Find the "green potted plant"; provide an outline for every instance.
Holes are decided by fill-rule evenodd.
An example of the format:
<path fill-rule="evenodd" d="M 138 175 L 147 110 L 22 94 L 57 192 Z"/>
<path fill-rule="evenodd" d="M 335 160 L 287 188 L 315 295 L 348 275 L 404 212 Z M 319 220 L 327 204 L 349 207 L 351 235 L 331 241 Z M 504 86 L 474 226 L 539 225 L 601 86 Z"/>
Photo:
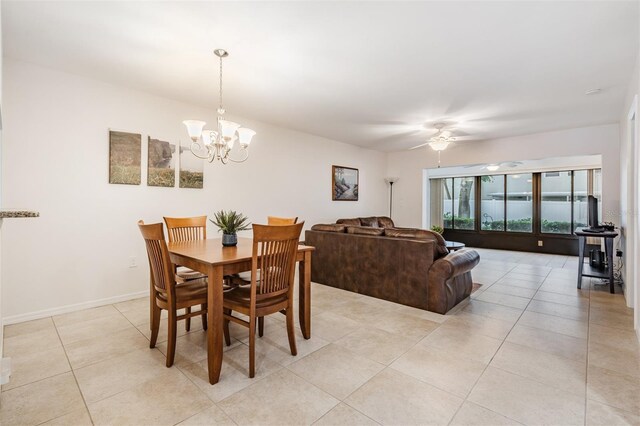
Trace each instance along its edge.
<path fill-rule="evenodd" d="M 433 232 L 439 233 L 437 234 L 442 234 L 444 230 L 441 226 L 437 225 L 434 225 L 430 227 Z"/>
<path fill-rule="evenodd" d="M 222 242 L 223 246 L 237 246 L 237 232 L 251 229 L 250 224 L 247 217 L 240 213 L 233 211 L 220 210 L 214 214 L 214 219 L 210 219 L 211 222 L 219 228 L 219 231 L 223 232 Z"/>

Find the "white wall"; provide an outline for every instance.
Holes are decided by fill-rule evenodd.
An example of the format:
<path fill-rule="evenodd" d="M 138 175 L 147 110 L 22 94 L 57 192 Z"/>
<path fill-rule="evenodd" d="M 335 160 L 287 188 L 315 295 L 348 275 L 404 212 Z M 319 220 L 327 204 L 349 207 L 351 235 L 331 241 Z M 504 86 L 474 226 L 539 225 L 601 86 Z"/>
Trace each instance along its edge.
<path fill-rule="evenodd" d="M 634 129 L 629 121 L 629 113 L 633 110 L 638 112 L 638 92 L 640 88 L 640 50 L 633 70 L 620 120 L 621 124 L 620 169 L 620 191 L 622 219 L 621 224 L 621 248 L 623 252 L 623 259 L 625 266 L 623 273 L 625 284 L 627 305 L 636 308 L 634 314 L 634 325 L 640 340 L 640 300 L 639 269 L 640 251 L 638 247 L 640 236 L 640 229 L 639 224 L 640 212 L 638 208 L 640 187 L 638 172 L 640 156 L 640 148 L 637 144 L 637 139 L 640 135 L 640 117 L 636 114 L 635 126 L 636 142 L 635 147 L 631 142 Z"/>
<path fill-rule="evenodd" d="M 108 185 L 108 128 L 143 133 L 143 170 L 146 166 L 146 135 L 174 142 L 188 139 L 181 120 L 191 118 L 214 122 L 213 111 L 4 58 L 5 112 L 4 153 L 2 161 L 3 203 L 12 207 L 26 206 L 41 213 L 40 219 L 13 222 L 3 230 L 2 288 L 3 314 L 6 321 L 17 321 L 95 302 L 113 300 L 148 290 L 148 270 L 144 246 L 136 224 L 139 219 L 156 223 L 164 216 L 210 215 L 218 209 L 234 209 L 247 214 L 253 222 L 264 223 L 267 215 L 298 216 L 308 224 L 331 222 L 340 217 L 384 214 L 387 208 L 387 188 L 383 180 L 386 170 L 386 154 L 237 117 L 237 121 L 257 131 L 248 162 L 240 164 L 205 164 L 205 190 L 146 187 L 145 171 L 140 186 Z M 360 202 L 335 202 L 331 200 L 331 164 L 354 167 L 360 170 Z M 137 256 L 138 268 L 128 268 L 130 256 Z M 208 232 L 215 236 L 215 228 L 209 227 Z"/>
<path fill-rule="evenodd" d="M 619 124 L 606 125 L 484 141 L 456 143 L 441 153 L 441 167 L 481 163 L 539 159 L 552 157 L 601 154 L 603 175 L 603 221 L 612 221 L 619 224 L 619 162 Z M 424 170 L 437 167 L 437 153 L 426 146 L 419 150 L 390 153 L 388 159 L 388 175 L 397 175 L 400 179 L 394 186 L 394 220 L 399 226 L 416 227 L 423 227 L 423 181 Z"/>

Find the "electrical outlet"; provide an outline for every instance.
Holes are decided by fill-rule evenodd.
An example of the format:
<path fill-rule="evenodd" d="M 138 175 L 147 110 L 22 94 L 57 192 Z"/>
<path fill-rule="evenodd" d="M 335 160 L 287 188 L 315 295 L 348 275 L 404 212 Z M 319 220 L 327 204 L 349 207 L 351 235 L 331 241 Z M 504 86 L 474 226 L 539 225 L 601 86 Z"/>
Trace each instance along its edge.
<path fill-rule="evenodd" d="M 543 242 L 542 240 L 538 240 L 538 247 L 543 247 Z"/>
<path fill-rule="evenodd" d="M 134 256 L 133 256 L 129 258 L 129 268 L 134 268 L 138 266 L 137 263 L 137 258 Z"/>

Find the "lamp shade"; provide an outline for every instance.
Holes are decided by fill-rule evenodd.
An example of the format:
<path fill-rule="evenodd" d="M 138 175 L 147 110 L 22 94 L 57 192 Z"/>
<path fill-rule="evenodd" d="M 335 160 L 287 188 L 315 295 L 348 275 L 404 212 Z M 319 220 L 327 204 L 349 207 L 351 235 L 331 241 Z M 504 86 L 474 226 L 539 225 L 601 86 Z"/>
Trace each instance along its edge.
<path fill-rule="evenodd" d="M 442 151 L 446 149 L 449 145 L 452 142 L 446 141 L 439 141 L 435 140 L 437 141 L 432 141 L 428 143 L 431 148 L 436 151 Z"/>
<path fill-rule="evenodd" d="M 240 125 L 234 122 L 229 121 L 225 120 L 218 120 L 220 132 L 222 137 L 226 139 L 233 138 L 235 135 L 236 130 L 240 127 Z"/>
<path fill-rule="evenodd" d="M 400 179 L 397 177 L 388 177 L 384 179 L 386 183 L 391 184 L 392 184 L 398 181 Z"/>
<path fill-rule="evenodd" d="M 195 141 L 201 136 L 204 126 L 207 122 L 195 120 L 186 120 L 182 122 L 186 127 L 189 135 L 191 139 Z"/>
<path fill-rule="evenodd" d="M 210 145 L 215 142 L 215 141 L 217 137 L 217 132 L 209 130 L 204 130 L 202 133 L 202 139 L 204 144 L 206 145 Z"/>
<path fill-rule="evenodd" d="M 253 137 L 256 133 L 256 132 L 250 129 L 246 128 L 240 128 L 237 130 L 239 141 L 239 143 L 244 147 L 249 146 Z"/>

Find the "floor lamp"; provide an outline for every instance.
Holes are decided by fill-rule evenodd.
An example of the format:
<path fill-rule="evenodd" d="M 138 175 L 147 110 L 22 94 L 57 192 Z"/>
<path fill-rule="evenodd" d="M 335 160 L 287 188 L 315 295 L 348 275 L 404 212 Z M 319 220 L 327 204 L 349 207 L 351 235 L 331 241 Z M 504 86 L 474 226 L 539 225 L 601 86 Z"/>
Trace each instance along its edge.
<path fill-rule="evenodd" d="M 384 181 L 390 185 L 390 197 L 389 214 L 390 219 L 392 217 L 392 213 L 393 193 L 393 184 L 399 180 L 399 178 L 397 177 L 387 177 Z"/>

